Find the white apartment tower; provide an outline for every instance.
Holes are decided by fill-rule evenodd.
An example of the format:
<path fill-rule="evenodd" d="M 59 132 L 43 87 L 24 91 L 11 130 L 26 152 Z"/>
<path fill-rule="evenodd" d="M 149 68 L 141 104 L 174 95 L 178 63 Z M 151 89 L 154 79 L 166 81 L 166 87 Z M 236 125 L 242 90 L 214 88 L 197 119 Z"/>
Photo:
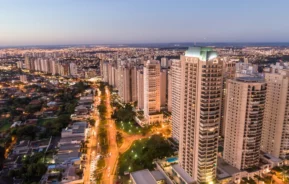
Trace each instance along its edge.
<path fill-rule="evenodd" d="M 26 75 L 20 75 L 20 81 L 24 83 L 27 83 L 28 82 L 27 77 Z"/>
<path fill-rule="evenodd" d="M 190 47 L 181 58 L 180 64 L 181 66 L 181 91 L 180 95 L 181 113 L 180 129 L 179 148 L 179 164 L 188 174 L 200 183 L 204 182 L 209 183 L 213 182 L 216 176 L 216 168 L 217 160 L 218 142 L 221 106 L 222 84 L 222 70 L 223 66 L 221 60 L 217 57 L 217 53 L 210 48 Z"/>
<path fill-rule="evenodd" d="M 143 70 L 138 70 L 137 73 L 137 94 L 138 100 L 136 101 L 138 101 L 137 105 L 138 109 L 144 109 L 144 81 Z"/>
<path fill-rule="evenodd" d="M 169 112 L 172 112 L 172 71 L 171 68 L 168 72 L 168 78 L 167 76 L 168 80 L 168 89 L 167 94 L 168 92 L 168 97 L 167 108 Z"/>
<path fill-rule="evenodd" d="M 120 97 L 122 101 L 122 102 L 126 103 L 130 103 L 132 100 L 132 96 L 131 94 L 132 90 L 131 72 L 131 68 L 127 66 L 123 65 L 118 68 L 118 92 Z"/>
<path fill-rule="evenodd" d="M 225 123 L 224 119 L 225 101 L 227 91 L 226 87 L 226 83 L 228 79 L 232 79 L 235 78 L 236 72 L 236 62 L 238 62 L 238 60 L 226 58 L 224 58 L 223 63 L 223 79 L 222 96 L 222 103 L 221 114 L 221 118 L 219 132 L 220 136 L 223 136 L 224 138 L 225 132 Z"/>
<path fill-rule="evenodd" d="M 103 81 L 107 83 L 109 82 L 109 70 L 108 72 L 109 68 L 109 65 L 108 67 L 109 63 L 110 62 L 103 62 L 102 65 L 102 69 L 103 67 L 102 72 Z"/>
<path fill-rule="evenodd" d="M 25 68 L 28 70 L 32 70 L 31 66 L 30 62 L 31 64 L 31 62 L 28 56 L 25 56 L 24 65 L 25 63 Z"/>
<path fill-rule="evenodd" d="M 165 69 L 161 69 L 160 76 L 160 103 L 162 108 L 166 108 L 167 102 L 167 70 Z"/>
<path fill-rule="evenodd" d="M 17 68 L 18 68 L 22 69 L 23 67 L 23 62 L 21 61 L 17 61 L 16 64 L 17 64 Z"/>
<path fill-rule="evenodd" d="M 137 80 L 137 68 L 135 65 L 133 68 L 132 66 L 130 73 L 131 71 L 130 75 L 131 79 L 130 78 L 131 82 L 131 96 L 132 96 L 131 98 L 133 99 L 130 99 L 134 102 L 138 100 L 137 93 L 137 86 L 138 88 Z"/>
<path fill-rule="evenodd" d="M 172 136 L 175 140 L 179 141 L 180 134 L 181 116 L 181 71 L 181 64 L 180 60 L 173 60 L 170 71 L 171 75 L 171 86 L 169 90 L 171 91 L 171 103 L 172 123 Z"/>
<path fill-rule="evenodd" d="M 263 78 L 255 77 L 241 77 L 234 79 L 229 79 L 227 82 L 227 90 L 224 119 L 226 124 L 225 129 L 224 154 L 223 155 L 224 160 L 228 162 L 231 165 L 241 170 L 251 168 L 259 165 L 260 155 L 260 150 L 262 130 L 262 126 L 264 111 L 266 92 L 266 86 L 265 82 Z"/>
<path fill-rule="evenodd" d="M 160 83 L 160 65 L 159 61 L 155 60 L 148 60 L 145 65 L 144 68 L 144 115 L 145 117 L 149 122 L 150 123 L 158 121 L 161 121 L 160 116 L 159 118 L 160 112 Z"/>
<path fill-rule="evenodd" d="M 74 63 L 70 63 L 69 68 L 70 66 L 69 70 L 70 68 L 70 75 L 75 76 L 77 76 L 77 65 Z"/>
<path fill-rule="evenodd" d="M 51 62 L 51 71 L 52 75 L 55 75 L 59 73 L 58 70 L 58 63 L 54 60 L 52 61 Z"/>
<path fill-rule="evenodd" d="M 167 68 L 168 67 L 167 62 L 168 64 L 168 59 L 164 57 L 162 58 L 161 59 L 161 67 L 163 68 Z"/>
<path fill-rule="evenodd" d="M 289 70 L 288 65 L 282 66 L 278 63 L 275 65 L 271 65 L 271 73 L 265 73 L 265 78 L 267 85 L 266 101 L 264 117 L 262 135 L 261 150 L 274 156 L 278 158 L 287 159 L 289 158 L 289 117 L 288 119 L 289 111 Z"/>

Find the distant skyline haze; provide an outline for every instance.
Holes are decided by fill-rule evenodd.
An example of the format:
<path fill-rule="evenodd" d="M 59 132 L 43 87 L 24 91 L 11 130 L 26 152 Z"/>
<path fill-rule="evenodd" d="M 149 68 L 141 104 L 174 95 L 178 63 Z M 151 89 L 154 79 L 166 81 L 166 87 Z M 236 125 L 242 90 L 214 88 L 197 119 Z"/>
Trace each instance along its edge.
<path fill-rule="evenodd" d="M 0 46 L 35 45 L 88 44 L 117 44 L 140 43 L 159 43 L 182 42 L 289 42 L 289 25 L 288 21 L 289 13 L 288 9 L 289 5 L 289 1 L 283 0 L 274 1 L 268 0 L 244 0 L 240 1 L 222 0 L 204 0 L 200 1 L 194 0 L 111 0 L 99 0 L 95 1 L 91 0 L 82 1 L 76 0 L 54 0 L 46 1 L 26 0 L 28 1 L 18 0 L 9 1 L 5 0 L 0 0 Z"/>

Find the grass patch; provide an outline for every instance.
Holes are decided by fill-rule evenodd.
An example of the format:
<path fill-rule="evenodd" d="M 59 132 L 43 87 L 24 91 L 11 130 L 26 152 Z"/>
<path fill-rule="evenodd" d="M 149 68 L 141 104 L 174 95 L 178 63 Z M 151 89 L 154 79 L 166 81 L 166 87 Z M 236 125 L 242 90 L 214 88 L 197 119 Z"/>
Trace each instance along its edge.
<path fill-rule="evenodd" d="M 122 122 L 116 122 L 116 125 L 117 129 L 121 130 L 129 134 L 142 134 L 143 132 L 143 128 L 138 125 L 137 123 L 131 122 L 124 122 L 120 121 Z"/>
<path fill-rule="evenodd" d="M 132 172 L 138 170 L 144 169 L 144 166 L 140 164 L 136 164 L 137 160 L 138 162 L 138 157 L 139 157 L 143 154 L 143 150 L 148 141 L 148 139 L 141 139 L 143 140 L 139 140 L 135 141 L 131 148 L 126 152 L 120 156 L 119 161 L 119 171 L 120 175 L 123 175 L 125 171 L 126 172 Z"/>
<path fill-rule="evenodd" d="M 124 122 L 120 121 L 120 122 L 115 121 L 116 126 L 118 130 L 121 130 L 127 133 L 132 135 L 139 134 L 146 135 L 149 131 L 150 133 L 151 127 L 151 126 L 142 127 L 140 126 L 135 122 Z"/>
<path fill-rule="evenodd" d="M 102 169 L 105 167 L 105 159 L 104 158 L 100 158 L 97 163 L 97 170 L 101 170 Z"/>
<path fill-rule="evenodd" d="M 2 123 L 1 121 L 0 132 L 5 132 L 10 129 L 10 127 L 12 124 L 11 123 L 7 121 L 3 121 Z"/>

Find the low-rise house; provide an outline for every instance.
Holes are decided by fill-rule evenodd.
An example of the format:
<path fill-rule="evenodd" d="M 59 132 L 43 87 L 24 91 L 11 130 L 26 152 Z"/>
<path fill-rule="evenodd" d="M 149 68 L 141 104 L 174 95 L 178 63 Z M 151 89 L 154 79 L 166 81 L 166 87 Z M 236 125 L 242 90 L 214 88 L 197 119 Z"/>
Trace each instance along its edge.
<path fill-rule="evenodd" d="M 64 182 L 68 182 L 80 179 L 78 175 L 76 173 L 77 169 L 79 169 L 79 166 L 78 165 L 70 164 L 62 175 L 62 181 Z"/>
<path fill-rule="evenodd" d="M 40 105 L 41 103 L 41 101 L 37 100 L 33 100 L 28 104 L 31 105 Z"/>
<path fill-rule="evenodd" d="M 89 111 L 87 107 L 83 105 L 80 105 L 76 107 L 75 110 L 75 114 L 78 115 L 85 115 L 89 113 Z"/>
<path fill-rule="evenodd" d="M 130 177 L 133 184 L 166 184 L 165 177 L 162 173 L 158 171 L 153 171 L 151 172 L 147 169 L 143 169 L 145 170 L 142 170 L 130 173 Z"/>
<path fill-rule="evenodd" d="M 22 158 L 21 155 L 9 155 L 8 158 L 6 158 L 3 165 L 3 169 L 15 169 L 20 167 L 21 166 L 21 162 Z"/>
<path fill-rule="evenodd" d="M 80 158 L 81 155 L 80 150 L 80 145 L 78 144 L 65 144 L 60 146 L 58 152 L 54 157 L 55 163 L 63 163 L 71 161 L 71 160 Z"/>
<path fill-rule="evenodd" d="M 37 124 L 38 120 L 39 119 L 29 119 L 27 120 L 26 120 L 25 124 L 33 125 Z"/>
<path fill-rule="evenodd" d="M 57 102 L 53 101 L 49 102 L 48 101 L 47 106 L 50 107 L 57 106 Z"/>
<path fill-rule="evenodd" d="M 85 137 L 86 132 L 87 128 L 87 122 L 75 122 L 73 125 L 62 130 L 61 135 L 62 138 L 69 137 L 73 137 L 80 136 Z"/>
<path fill-rule="evenodd" d="M 33 141 L 30 142 L 30 147 L 32 150 L 37 152 L 46 151 L 49 149 L 51 143 L 52 137 L 49 139 L 45 139 Z"/>
<path fill-rule="evenodd" d="M 13 152 L 13 154 L 18 155 L 23 155 L 28 154 L 28 153 L 30 149 L 29 145 L 30 143 L 31 142 L 27 140 L 23 140 L 19 142 L 19 145 L 18 143 L 15 147 L 14 145 Z"/>
<path fill-rule="evenodd" d="M 67 144 L 80 144 L 84 139 L 84 137 L 82 136 L 76 136 L 74 137 L 65 137 L 61 138 L 59 142 L 58 143 L 59 146 Z"/>
<path fill-rule="evenodd" d="M 56 112 L 51 110 L 47 110 L 43 112 L 42 115 L 44 117 L 54 117 L 56 113 Z"/>

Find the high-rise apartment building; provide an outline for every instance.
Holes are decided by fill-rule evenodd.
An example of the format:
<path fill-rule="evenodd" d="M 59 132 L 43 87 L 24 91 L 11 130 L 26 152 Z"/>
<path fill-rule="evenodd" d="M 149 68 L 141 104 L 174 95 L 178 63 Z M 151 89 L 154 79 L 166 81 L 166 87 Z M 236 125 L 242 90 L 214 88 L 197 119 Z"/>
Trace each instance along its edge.
<path fill-rule="evenodd" d="M 266 92 L 266 86 L 265 82 L 263 78 L 255 77 L 240 77 L 235 79 L 229 79 L 227 82 L 227 90 L 224 119 L 226 124 L 225 129 L 224 151 L 223 156 L 224 160 L 228 162 L 231 165 L 241 170 L 248 169 L 259 165 L 260 155 L 260 149 L 262 130 L 262 126 L 264 111 Z"/>
<path fill-rule="evenodd" d="M 132 97 L 131 101 L 134 102 L 138 100 L 137 93 L 137 86 L 138 88 L 137 79 L 137 67 L 135 66 L 133 66 L 130 71 L 131 72 L 130 74 L 131 80 L 130 78 L 131 82 L 131 97 L 132 95 L 131 99 Z"/>
<path fill-rule="evenodd" d="M 269 73 L 265 73 L 265 78 L 267 85 L 266 101 L 264 119 L 263 124 L 262 135 L 261 150 L 274 156 L 278 158 L 279 157 L 283 159 L 289 159 L 289 98 L 289 69 L 288 65 L 280 65 L 278 62 L 276 65 L 272 65 Z"/>
<path fill-rule="evenodd" d="M 77 76 L 78 72 L 77 71 L 77 65 L 74 63 L 70 63 L 69 65 L 70 69 L 69 67 L 70 71 L 70 75 L 75 76 Z"/>
<path fill-rule="evenodd" d="M 194 47 L 190 47 L 180 59 L 181 71 L 181 91 L 180 95 L 181 113 L 180 129 L 179 148 L 179 164 L 188 174 L 200 183 L 205 182 L 210 183 L 216 178 L 216 171 L 218 144 L 219 129 L 221 108 L 222 82 L 222 61 L 217 57 L 217 53 L 208 48 Z"/>
<path fill-rule="evenodd" d="M 143 70 L 138 70 L 137 73 L 137 94 L 138 100 L 136 101 L 138 101 L 137 105 L 138 109 L 142 109 L 143 111 L 144 107 L 144 81 Z"/>
<path fill-rule="evenodd" d="M 164 57 L 162 58 L 161 59 L 161 67 L 163 68 L 167 68 L 168 66 L 168 59 Z"/>
<path fill-rule="evenodd" d="M 162 108 L 166 108 L 167 106 L 167 89 L 168 91 L 167 84 L 167 70 L 165 69 L 161 69 L 160 74 L 160 104 Z"/>
<path fill-rule="evenodd" d="M 130 103 L 132 100 L 132 87 L 131 68 L 129 66 L 123 65 L 119 67 L 118 68 L 118 92 L 122 102 L 126 103 Z"/>
<path fill-rule="evenodd" d="M 54 60 L 52 61 L 51 62 L 51 71 L 52 75 L 55 75 L 59 73 L 58 70 L 58 63 Z"/>
<path fill-rule="evenodd" d="M 181 73 L 181 65 L 180 60 L 173 60 L 172 65 L 170 70 L 171 76 L 171 88 L 169 89 L 171 92 L 171 103 L 172 123 L 172 136 L 175 140 L 179 141 L 180 134 L 181 116 L 181 78 L 182 80 Z"/>
<path fill-rule="evenodd" d="M 102 68 L 102 73 L 103 81 L 107 83 L 109 82 L 109 70 L 108 72 L 109 68 L 109 65 L 108 67 L 109 63 L 110 62 L 103 62 L 101 66 L 102 66 L 103 70 Z"/>
<path fill-rule="evenodd" d="M 167 94 L 168 92 L 167 108 L 168 112 L 172 112 L 172 73 L 170 69 L 168 72 L 167 82 L 168 84 L 168 89 Z"/>
<path fill-rule="evenodd" d="M 20 75 L 20 77 L 19 77 L 21 82 L 26 83 L 28 82 L 27 77 L 26 75 Z"/>
<path fill-rule="evenodd" d="M 22 69 L 23 67 L 23 62 L 21 61 L 17 61 L 16 64 L 17 64 L 17 68 L 18 68 Z"/>
<path fill-rule="evenodd" d="M 39 71 L 46 73 L 48 73 L 48 61 L 46 59 L 42 59 L 42 57 L 39 61 L 40 63 L 40 67 Z"/>
<path fill-rule="evenodd" d="M 29 70 L 31 70 L 31 66 L 29 57 L 27 56 L 25 56 L 24 65 L 25 63 L 25 68 Z"/>
<path fill-rule="evenodd" d="M 111 81 L 110 85 L 114 87 L 116 87 L 117 83 L 117 70 L 116 66 L 112 66 L 111 73 Z"/>
<path fill-rule="evenodd" d="M 223 63 L 223 78 L 222 95 L 222 101 L 221 116 L 219 132 L 220 136 L 223 136 L 224 138 L 225 132 L 225 124 L 224 117 L 225 101 L 226 93 L 227 95 L 226 83 L 228 79 L 232 79 L 235 78 L 236 72 L 236 64 L 238 61 L 238 60 L 226 58 L 224 58 Z"/>
<path fill-rule="evenodd" d="M 145 65 L 144 68 L 144 115 L 150 124 L 151 123 L 158 121 L 162 121 L 162 115 L 160 112 L 161 103 L 160 100 L 160 65 L 159 61 L 155 60 L 148 60 Z"/>

